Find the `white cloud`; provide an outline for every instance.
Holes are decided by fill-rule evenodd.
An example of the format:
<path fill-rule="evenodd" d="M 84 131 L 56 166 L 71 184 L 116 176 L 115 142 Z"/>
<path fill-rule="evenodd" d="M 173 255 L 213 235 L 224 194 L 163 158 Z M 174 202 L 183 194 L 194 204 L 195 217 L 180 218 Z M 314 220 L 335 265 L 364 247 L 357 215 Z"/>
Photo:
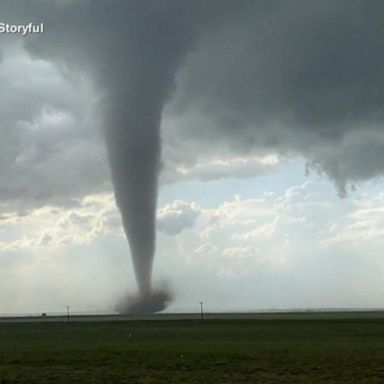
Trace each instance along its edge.
<path fill-rule="evenodd" d="M 203 243 L 197 248 L 193 251 L 194 254 L 205 257 L 207 256 L 208 257 L 217 254 L 218 248 L 215 246 L 210 245 L 212 244 Z"/>
<path fill-rule="evenodd" d="M 65 245 L 81 244 L 85 245 L 102 236 L 110 234 L 122 234 L 120 216 L 115 206 L 114 200 L 112 195 L 101 194 L 86 197 L 81 201 L 77 207 L 65 208 L 61 208 L 46 206 L 32 210 L 27 214 L 21 216 L 16 213 L 9 213 L 1 216 L 0 229 L 2 236 L 2 240 L 0 243 L 0 250 L 1 252 L 19 249 L 27 249 L 35 247 L 55 247 Z"/>
<path fill-rule="evenodd" d="M 276 269 L 288 265 L 300 255 L 303 255 L 311 249 L 321 248 L 324 237 L 323 232 L 339 213 L 335 201 L 339 201 L 320 183 L 306 182 L 301 185 L 290 187 L 282 195 L 265 194 L 260 198 L 243 198 L 237 195 L 231 201 L 227 201 L 214 208 L 202 209 L 201 213 L 202 219 L 197 228 L 202 244 L 193 252 L 213 258 L 222 257 L 236 260 L 246 258 L 248 263 L 253 265 L 257 274 L 257 269 L 275 265 Z M 239 269 L 239 273 L 243 274 L 243 270 Z"/>
<path fill-rule="evenodd" d="M 225 257 L 233 258 L 237 259 L 253 257 L 255 256 L 255 249 L 249 246 L 241 247 L 237 246 L 239 247 L 234 247 L 228 248 L 224 250 L 223 255 Z"/>
<path fill-rule="evenodd" d="M 276 169 L 280 164 L 280 158 L 275 154 L 270 154 L 263 156 L 244 156 L 240 157 L 235 155 L 230 156 L 223 154 L 218 154 L 213 158 L 209 155 L 204 157 L 196 158 L 191 157 L 189 163 L 183 163 L 183 156 L 185 156 L 185 151 L 179 154 L 180 159 L 168 159 L 166 151 L 164 161 L 165 167 L 163 171 L 162 178 L 162 182 L 173 182 L 191 179 L 195 179 L 203 181 L 207 181 L 216 180 L 224 178 L 251 178 Z"/>
<path fill-rule="evenodd" d="M 160 215 L 172 222 L 170 231 L 178 236 L 170 236 L 165 232 L 158 235 L 156 279 L 169 278 L 177 291 L 177 297 L 174 308 L 190 308 L 191 302 L 204 300 L 209 307 L 215 303 L 221 308 L 232 308 L 233 300 L 239 309 L 300 306 L 375 305 L 381 292 L 379 275 L 384 268 L 381 258 L 382 240 L 378 235 L 384 226 L 380 220 L 384 198 L 380 193 L 340 200 L 324 184 L 311 182 L 291 187 L 281 194 L 262 194 L 253 198 L 235 196 L 230 200 L 209 208 L 204 208 L 202 202 L 197 203 L 174 201 L 164 206 Z M 4 308 L 44 308 L 68 302 L 81 306 L 99 307 L 115 296 L 128 275 L 132 291 L 134 280 L 129 262 L 129 250 L 122 232 L 120 219 L 111 194 L 96 194 L 78 201 L 76 207 L 44 207 L 22 215 L 7 213 L 0 216 L 1 252 L 1 289 L 14 299 Z M 77 293 L 66 286 L 68 280 L 84 292 L 91 292 L 79 298 Z M 185 230 L 185 218 L 198 213 L 190 230 Z M 90 275 L 97 277 L 106 292 L 100 293 L 101 288 L 95 285 Z M 338 241 L 329 241 L 336 234 L 343 235 Z M 116 277 L 122 281 L 120 285 L 111 281 Z M 110 244 L 119 240 L 119 249 Z M 17 287 L 10 280 L 10 275 L 18 283 Z M 97 300 L 93 298 L 93 292 L 99 292 Z"/>
<path fill-rule="evenodd" d="M 177 235 L 184 230 L 192 227 L 200 214 L 200 208 L 197 203 L 192 202 L 190 203 L 182 201 L 174 201 L 172 204 L 168 204 L 161 208 L 157 212 L 157 226 L 159 230 L 168 234 L 169 235 Z"/>
<path fill-rule="evenodd" d="M 352 207 L 348 214 L 334 221 L 333 225 L 328 228 L 324 233 L 324 237 L 323 244 L 328 247 L 330 246 L 349 247 L 358 246 L 365 247 L 380 246 L 384 245 L 384 193 L 379 193 L 372 196 L 367 196 L 363 199 L 354 199 L 352 202 Z"/>

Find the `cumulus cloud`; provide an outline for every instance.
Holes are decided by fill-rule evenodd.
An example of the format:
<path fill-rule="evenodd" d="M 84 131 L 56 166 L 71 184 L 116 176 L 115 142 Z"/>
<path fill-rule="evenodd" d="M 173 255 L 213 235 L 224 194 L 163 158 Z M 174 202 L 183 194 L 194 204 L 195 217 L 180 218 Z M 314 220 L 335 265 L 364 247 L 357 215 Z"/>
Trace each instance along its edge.
<path fill-rule="evenodd" d="M 336 196 L 330 195 L 330 190 L 326 188 L 324 183 L 306 182 L 302 184 L 290 187 L 282 195 L 266 194 L 259 198 L 244 198 L 237 196 L 211 209 L 202 209 L 201 215 L 205 219 L 200 221 L 197 227 L 201 243 L 193 252 L 199 256 L 229 259 L 231 264 L 237 259 L 244 261 L 248 260 L 252 265 L 260 267 L 270 265 L 289 264 L 291 258 L 295 259 L 298 253 L 304 257 L 310 248 L 322 248 L 325 240 L 329 236 L 327 232 L 329 227 L 337 222 L 342 223 L 345 218 L 342 207 Z"/>
<path fill-rule="evenodd" d="M 0 230 L 1 234 L 0 249 L 1 252 L 49 246 L 53 248 L 68 245 L 84 245 L 89 244 L 97 238 L 108 235 L 121 235 L 122 233 L 120 217 L 115 206 L 112 194 L 100 194 L 87 196 L 79 202 L 77 207 L 58 208 L 51 206 L 46 206 L 29 211 L 27 214 L 20 216 L 16 212 L 4 214 L 0 217 Z"/>
<path fill-rule="evenodd" d="M 158 243 L 159 277 L 168 274 L 170 268 L 178 270 L 172 277 L 172 284 L 178 288 L 177 308 L 188 308 L 203 298 L 211 308 L 210 301 L 219 307 L 232 308 L 234 297 L 239 310 L 260 308 L 301 306 L 380 305 L 382 267 L 383 224 L 382 219 L 383 194 L 379 190 L 369 195 L 356 196 L 340 201 L 327 183 L 306 182 L 291 187 L 281 193 L 260 193 L 259 198 L 246 198 L 238 196 L 208 208 L 199 205 L 200 214 L 192 230 L 183 230 L 177 236 L 159 235 Z M 87 307 L 94 300 L 99 303 L 96 307 L 101 308 L 114 294 L 118 297 L 116 283 L 128 271 L 125 258 L 126 253 L 120 219 L 111 194 L 89 195 L 77 203 L 77 208 L 44 207 L 24 215 L 9 213 L 0 215 L 2 290 L 16 300 L 3 306 L 9 310 L 25 311 L 30 308 L 65 308 L 68 302 L 81 308 Z M 257 231 L 265 225 L 270 226 L 271 231 Z M 196 287 L 193 282 L 186 284 L 188 278 L 200 282 Z M 112 246 L 113 241 L 120 241 L 121 247 Z M 79 297 L 78 290 L 91 293 Z M 246 289 L 251 295 L 243 295 Z M 178 205 L 172 201 L 169 206 Z"/>
<path fill-rule="evenodd" d="M 182 201 L 174 201 L 172 204 L 168 204 L 161 208 L 157 212 L 157 226 L 159 230 L 169 235 L 173 236 L 177 235 L 186 229 L 193 227 L 196 221 L 199 216 L 201 211 L 200 207 L 196 203 L 192 202 L 190 203 Z"/>
<path fill-rule="evenodd" d="M 357 199 L 353 201 L 350 211 L 343 217 L 333 222 L 328 228 L 323 231 L 324 238 L 322 242 L 328 248 L 333 246 L 342 247 L 352 247 L 357 246 L 368 247 L 383 244 L 384 236 L 384 220 L 383 216 L 384 210 L 383 206 L 384 202 L 384 196 L 381 192 L 372 196 L 367 196 L 363 199 Z"/>

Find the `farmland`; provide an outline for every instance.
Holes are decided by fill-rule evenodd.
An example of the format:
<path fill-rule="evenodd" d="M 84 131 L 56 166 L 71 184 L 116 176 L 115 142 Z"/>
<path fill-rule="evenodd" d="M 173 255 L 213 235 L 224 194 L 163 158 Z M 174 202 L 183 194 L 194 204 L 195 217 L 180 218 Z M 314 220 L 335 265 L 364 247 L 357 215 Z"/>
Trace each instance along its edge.
<path fill-rule="evenodd" d="M 63 318 L 48 320 L 0 320 L 0 383 L 181 383 L 376 383 L 384 383 L 384 317 L 382 312 L 372 313 L 319 313 L 210 316 L 204 321 L 186 316 L 160 316 L 147 319 L 131 319 L 115 317 L 75 318 L 68 322 Z"/>

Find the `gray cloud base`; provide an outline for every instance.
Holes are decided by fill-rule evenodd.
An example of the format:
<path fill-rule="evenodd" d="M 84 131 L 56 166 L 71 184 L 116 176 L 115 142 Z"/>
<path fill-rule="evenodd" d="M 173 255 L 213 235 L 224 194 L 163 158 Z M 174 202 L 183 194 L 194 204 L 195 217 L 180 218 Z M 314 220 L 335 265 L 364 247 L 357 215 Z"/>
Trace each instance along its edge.
<path fill-rule="evenodd" d="M 163 161 L 182 161 L 185 148 L 192 148 L 188 161 L 194 163 L 194 151 L 203 156 L 214 147 L 227 147 L 226 154 L 273 150 L 283 154 L 293 154 L 307 158 L 309 166 L 328 174 L 343 194 L 348 181 L 356 182 L 382 175 L 383 77 L 383 29 L 380 17 L 384 7 L 380 1 L 303 1 L 237 2 L 236 6 L 227 1 L 193 2 L 162 2 L 161 6 L 155 1 L 115 1 L 112 6 L 103 1 L 33 1 L 21 3 L 4 0 L 0 9 L 7 22 L 15 23 L 33 20 L 46 22 L 46 34 L 22 39 L 2 34 L 1 65 L 7 58 L 9 49 L 23 42 L 33 56 L 53 63 L 66 73 L 82 73 L 93 80 L 104 108 L 112 110 L 103 102 L 120 98 L 132 98 L 125 89 L 132 83 L 131 89 L 141 87 L 141 108 L 149 110 L 145 104 L 150 93 L 153 100 L 160 100 L 156 114 L 160 115 L 164 103 L 168 104 L 165 116 L 177 116 L 179 126 L 173 134 L 173 140 L 180 149 L 178 156 Z M 22 171 L 15 164 L 15 160 L 24 150 L 20 148 L 26 133 L 14 126 L 21 121 L 32 121 L 47 104 L 80 117 L 82 103 L 74 104 L 74 91 L 61 86 L 59 94 L 53 84 L 46 91 L 35 83 L 20 89 L 11 80 L 7 86 L 9 100 L 1 109 L 3 144 L 1 169 L 5 179 L 10 180 L 10 174 L 21 175 Z M 1 195 L 4 203 L 17 197 L 41 204 L 46 200 L 62 204 L 68 196 L 76 196 L 99 189 L 109 175 L 106 171 L 99 175 L 94 171 L 82 173 L 96 175 L 90 183 L 69 182 L 72 192 L 64 184 L 57 188 L 48 173 L 44 180 L 33 177 L 33 173 L 23 179 L 31 182 L 3 183 Z M 60 145 L 63 155 L 70 150 L 70 138 L 83 137 L 83 145 L 94 140 L 95 130 L 72 130 L 68 134 L 68 144 Z M 57 165 L 45 150 L 38 149 L 47 168 L 54 170 Z M 95 157 L 85 158 L 74 154 L 79 165 L 95 163 Z M 34 140 L 46 140 L 46 132 L 34 132 Z M 17 104 L 12 104 L 12 92 L 18 95 Z M 58 142 L 63 138 L 50 132 L 52 138 Z M 37 184 L 45 186 L 45 193 L 38 191 Z M 1 69 L 10 81 L 14 76 Z M 36 161 L 36 169 L 41 168 L 41 161 Z M 54 148 L 50 141 L 44 148 Z M 35 191 L 35 196 L 28 195 L 27 191 Z M 39 73 L 32 66 L 31 74 Z M 32 159 L 29 164 L 32 168 L 35 164 Z"/>
<path fill-rule="evenodd" d="M 236 22 L 223 24 L 221 28 L 206 34 L 200 42 L 199 49 L 190 53 L 178 76 L 178 86 L 170 110 L 179 116 L 181 123 L 185 115 L 185 129 L 180 125 L 184 140 L 204 141 L 214 143 L 223 143 L 236 152 L 270 149 L 284 154 L 291 153 L 307 158 L 310 165 L 328 174 L 335 182 L 340 192 L 345 193 L 345 182 L 366 180 L 383 173 L 383 124 L 384 78 L 383 69 L 384 28 L 380 19 L 384 6 L 380 1 L 365 2 L 361 1 L 298 1 L 274 2 L 263 13 L 251 12 Z M 198 116 L 199 123 L 194 124 L 194 116 Z"/>

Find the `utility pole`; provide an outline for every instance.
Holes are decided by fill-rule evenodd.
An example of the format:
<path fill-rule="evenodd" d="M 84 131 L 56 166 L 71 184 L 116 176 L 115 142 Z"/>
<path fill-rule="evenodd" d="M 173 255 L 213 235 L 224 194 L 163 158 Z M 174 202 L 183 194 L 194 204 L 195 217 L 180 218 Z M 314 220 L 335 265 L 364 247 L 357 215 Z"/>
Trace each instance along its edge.
<path fill-rule="evenodd" d="M 203 303 L 201 300 L 200 304 L 201 310 L 201 320 L 205 319 L 204 318 L 203 309 Z"/>
<path fill-rule="evenodd" d="M 70 312 L 70 308 L 71 307 L 67 306 L 67 322 L 69 322 Z"/>

